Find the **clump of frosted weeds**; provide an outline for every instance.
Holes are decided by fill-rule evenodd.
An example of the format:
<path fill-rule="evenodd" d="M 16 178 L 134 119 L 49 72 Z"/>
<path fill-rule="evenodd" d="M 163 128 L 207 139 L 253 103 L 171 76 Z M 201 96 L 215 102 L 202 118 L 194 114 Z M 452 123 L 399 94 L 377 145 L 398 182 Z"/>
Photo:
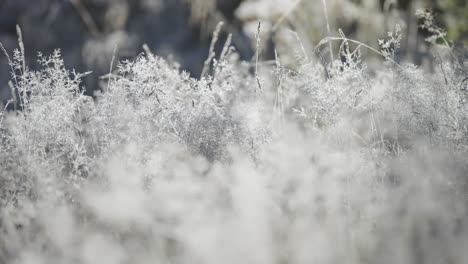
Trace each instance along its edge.
<path fill-rule="evenodd" d="M 288 69 L 277 55 L 276 66 L 258 71 L 263 76 L 255 76 L 249 64 L 239 62 L 232 49 L 226 49 L 221 57 L 208 65 L 212 74 L 197 80 L 162 59 L 151 54 L 141 55 L 134 61 L 121 62 L 115 75 L 110 73 L 108 87 L 94 98 L 83 96 L 79 75 L 66 70 L 58 52 L 49 57 L 40 57 L 44 69 L 35 72 L 25 68 L 18 52 L 12 64 L 13 73 L 12 86 L 18 97 L 16 112 L 3 112 L 0 117 L 0 206 L 0 263 L 146 263 L 161 262 L 184 263 L 342 263 L 466 263 L 464 244 L 468 239 L 466 201 L 466 148 L 467 114 L 465 94 L 459 88 L 460 78 L 450 64 L 443 64 L 440 72 L 428 74 L 413 66 L 396 65 L 392 57 L 399 38 L 390 34 L 390 40 L 381 42 L 383 50 L 377 51 L 388 62 L 370 72 L 353 42 L 344 37 L 330 40 L 341 40 L 339 59 L 330 66 L 302 58 L 298 69 Z"/>

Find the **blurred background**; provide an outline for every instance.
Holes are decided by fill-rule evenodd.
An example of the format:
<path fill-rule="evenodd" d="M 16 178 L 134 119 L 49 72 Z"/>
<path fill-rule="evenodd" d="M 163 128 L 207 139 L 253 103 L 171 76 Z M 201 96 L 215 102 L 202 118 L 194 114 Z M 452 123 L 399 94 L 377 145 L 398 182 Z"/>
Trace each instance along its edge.
<path fill-rule="evenodd" d="M 18 47 L 17 24 L 22 28 L 27 64 L 32 69 L 37 68 L 37 53 L 50 54 L 55 49 L 60 49 L 67 68 L 81 72 L 94 71 L 83 80 L 89 95 L 100 88 L 99 77 L 108 73 L 114 52 L 118 60 L 131 59 L 144 51 L 142 47 L 145 43 L 152 52 L 177 63 L 194 77 L 199 77 L 209 49 L 211 35 L 219 21 L 225 22 L 217 47 L 219 51 L 228 33 L 233 34 L 232 43 L 243 60 L 251 60 L 255 52 L 258 21 L 262 20 L 261 33 L 261 60 L 273 59 L 274 50 L 278 51 L 284 63 L 293 65 L 295 61 L 294 53 L 302 52 L 300 42 L 310 57 L 316 56 L 311 52 L 315 44 L 328 35 L 339 36 L 338 29 L 342 30 L 346 36 L 378 48 L 378 40 L 387 37 L 387 32 L 393 30 L 396 24 L 401 25 L 403 38 L 397 60 L 429 66 L 433 58 L 429 51 L 434 47 L 445 45 L 440 39 L 432 38 L 433 45 L 424 40 L 435 34 L 429 28 L 422 28 L 421 14 L 415 15 L 417 10 L 431 10 L 435 15 L 433 24 L 441 30 L 457 58 L 464 62 L 467 56 L 466 49 L 468 45 L 468 0 L 325 0 L 225 0 L 0 0 L 0 41 L 11 55 L 13 50 Z M 10 74 L 6 58 L 2 53 L 0 57 L 0 98 L 3 102 L 10 97 L 8 82 Z M 329 16 L 330 33 L 328 33 L 325 13 Z"/>

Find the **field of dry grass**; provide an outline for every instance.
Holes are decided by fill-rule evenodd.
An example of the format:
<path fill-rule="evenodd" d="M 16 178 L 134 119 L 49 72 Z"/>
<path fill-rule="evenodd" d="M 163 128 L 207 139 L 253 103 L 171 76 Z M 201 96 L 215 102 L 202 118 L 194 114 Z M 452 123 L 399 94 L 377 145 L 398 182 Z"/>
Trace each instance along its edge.
<path fill-rule="evenodd" d="M 468 114 L 466 66 L 457 60 L 450 47 L 439 47 L 438 60 L 433 72 L 397 60 L 399 43 L 407 37 L 397 25 L 376 45 L 331 34 L 309 49 L 294 32 L 290 32 L 297 48 L 289 54 L 276 52 L 274 61 L 242 61 L 228 41 L 219 55 L 209 57 L 201 79 L 193 78 L 174 63 L 154 55 L 148 50 L 133 60 L 112 62 L 102 91 L 93 97 L 86 96 L 80 80 L 86 75 L 67 69 L 59 52 L 39 57 L 41 70 L 30 70 L 24 61 L 24 49 L 7 54 L 12 72 L 10 87 L 16 96 L 7 103 L 17 110 L 0 112 L 0 263 L 250 263 L 260 264 L 283 263 L 293 264 L 312 263 L 466 263 L 468 236 L 468 165 Z M 261 43 L 262 23 L 257 32 L 257 43 Z M 371 61 L 365 54 L 376 54 Z"/>

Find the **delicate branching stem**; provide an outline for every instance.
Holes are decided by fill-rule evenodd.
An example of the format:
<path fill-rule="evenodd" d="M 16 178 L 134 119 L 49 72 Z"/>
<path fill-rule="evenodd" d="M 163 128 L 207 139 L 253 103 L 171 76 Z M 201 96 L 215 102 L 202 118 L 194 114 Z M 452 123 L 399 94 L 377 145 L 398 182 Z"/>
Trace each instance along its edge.
<path fill-rule="evenodd" d="M 25 74 L 26 72 L 26 64 L 25 51 L 22 33 L 22 31 L 19 25 L 16 25 L 16 29 L 18 37 L 18 44 L 20 49 L 22 66 L 21 75 L 21 76 Z M 24 111 L 25 104 L 24 103 L 25 94 L 25 91 L 23 88 L 22 93 L 23 94 L 18 93 L 20 100 L 21 107 Z"/>
<path fill-rule="evenodd" d="M 226 55 L 227 55 L 230 47 L 231 47 L 232 39 L 232 34 L 229 34 L 223 47 L 222 51 L 220 55 L 219 60 L 220 61 L 224 60 Z"/>
<path fill-rule="evenodd" d="M 258 73 L 259 54 L 260 52 L 260 41 L 261 25 L 261 21 L 259 21 L 258 24 L 256 38 L 256 50 L 255 69 L 255 75 L 257 83 L 258 89 L 261 90 L 261 84 Z"/>
<path fill-rule="evenodd" d="M 277 80 L 277 89 L 275 101 L 274 108 L 278 116 L 280 129 L 284 128 L 283 127 L 284 121 L 284 115 L 283 94 L 283 85 L 282 81 L 283 77 L 281 71 L 281 65 L 279 57 L 276 48 L 275 50 L 275 54 L 276 70 L 278 79 Z"/>
<path fill-rule="evenodd" d="M 0 48 L 6 57 L 10 68 L 13 80 L 15 81 L 16 87 L 18 86 L 18 82 L 13 65 L 13 62 L 12 62 L 8 53 L 2 43 L 0 41 Z M 8 84 L 11 90 L 11 92 L 13 100 L 12 102 L 13 102 L 15 113 L 17 109 L 17 104 L 16 89 L 14 84 L 10 81 L 9 80 Z"/>
<path fill-rule="evenodd" d="M 328 70 L 326 63 L 326 62 L 321 51 L 319 50 L 317 50 L 318 55 L 323 66 L 325 77 L 327 79 L 331 79 L 331 75 L 329 71 Z"/>
<path fill-rule="evenodd" d="M 302 52 L 305 59 L 308 60 L 308 55 L 302 41 L 301 40 L 297 32 L 295 31 L 291 31 L 294 36 L 298 42 L 300 46 Z"/>
<path fill-rule="evenodd" d="M 118 48 L 118 47 L 119 46 L 115 45 L 113 51 L 113 53 L 110 65 L 109 72 L 109 76 L 113 75 L 112 74 L 114 63 L 115 61 Z M 111 76 L 108 80 L 107 87 L 107 91 L 111 90 L 110 89 L 110 84 L 112 79 Z"/>
<path fill-rule="evenodd" d="M 15 113 L 17 110 L 17 101 L 16 90 L 12 82 L 10 81 L 9 80 L 8 84 L 10 88 L 12 96 L 12 100 L 14 108 Z"/>
<path fill-rule="evenodd" d="M 204 66 L 202 70 L 200 78 L 206 77 L 206 75 L 209 71 L 211 62 L 215 56 L 215 50 L 214 52 L 215 46 L 216 42 L 217 43 L 219 36 L 219 34 L 224 23 L 222 21 L 217 24 L 217 25 L 212 37 L 211 43 L 209 48 L 208 57 L 205 61 L 204 64 Z"/>
<path fill-rule="evenodd" d="M 0 48 L 3 52 L 6 57 L 11 70 L 11 72 L 14 76 L 14 72 L 15 72 L 13 66 L 13 62 L 12 62 L 8 53 L 1 42 L 0 43 Z M 14 78 L 13 78 L 15 82 L 16 85 L 18 85 L 18 82 L 15 75 Z"/>
<path fill-rule="evenodd" d="M 330 25 L 329 20 L 327 7 L 326 2 L 326 0 L 322 0 L 323 5 L 323 9 L 325 17 L 327 30 L 327 37 L 331 37 Z M 328 41 L 329 45 L 330 58 L 331 60 L 330 64 L 333 65 L 334 58 L 333 53 L 333 49 L 332 42 L 330 41 Z"/>
<path fill-rule="evenodd" d="M 16 29 L 18 37 L 18 43 L 20 50 L 21 54 L 22 66 L 22 74 L 26 73 L 26 66 L 25 55 L 25 51 L 23 39 L 22 33 L 21 29 L 19 25 L 16 25 Z"/>
<path fill-rule="evenodd" d="M 220 55 L 219 58 L 218 62 L 215 69 L 214 70 L 215 74 L 218 71 L 219 65 L 223 60 L 225 60 L 227 55 L 228 55 L 230 47 L 231 47 L 232 39 L 232 34 L 229 34 L 226 40 Z"/>
<path fill-rule="evenodd" d="M 375 53 L 380 55 L 393 64 L 399 68 L 399 69 L 404 70 L 404 68 L 403 67 L 388 56 L 386 56 L 381 52 L 374 48 L 366 44 L 352 39 L 340 37 L 327 37 L 323 39 L 312 49 L 316 52 L 317 51 L 319 47 L 328 42 L 333 41 L 346 41 L 357 44 L 366 48 Z"/>

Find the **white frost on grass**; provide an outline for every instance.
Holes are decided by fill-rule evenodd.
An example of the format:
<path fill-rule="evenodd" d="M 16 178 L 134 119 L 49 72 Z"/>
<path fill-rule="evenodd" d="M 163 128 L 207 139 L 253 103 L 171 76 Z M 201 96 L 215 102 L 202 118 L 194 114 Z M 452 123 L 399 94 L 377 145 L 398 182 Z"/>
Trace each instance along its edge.
<path fill-rule="evenodd" d="M 237 62 L 234 55 L 221 62 L 212 76 L 197 81 L 160 58 L 142 54 L 134 61 L 120 63 L 118 75 L 112 76 L 108 89 L 93 100 L 81 94 L 79 75 L 75 76 L 65 69 L 58 52 L 51 57 L 42 59 L 43 70 L 27 71 L 13 77 L 15 87 L 21 95 L 22 111 L 1 114 L 0 133 L 0 262 L 13 263 L 265 263 L 466 263 L 465 246 L 467 241 L 466 172 L 468 111 L 464 91 L 460 91 L 456 65 L 443 64 L 444 73 L 429 74 L 415 67 L 384 64 L 370 72 L 357 54 L 345 53 L 346 61 L 337 61 L 325 71 L 325 67 L 302 57 L 296 70 L 288 69 L 278 61 L 277 67 L 261 66 L 262 91 L 257 89 L 256 78 L 245 63 Z M 13 68 L 23 67 L 17 53 Z"/>

